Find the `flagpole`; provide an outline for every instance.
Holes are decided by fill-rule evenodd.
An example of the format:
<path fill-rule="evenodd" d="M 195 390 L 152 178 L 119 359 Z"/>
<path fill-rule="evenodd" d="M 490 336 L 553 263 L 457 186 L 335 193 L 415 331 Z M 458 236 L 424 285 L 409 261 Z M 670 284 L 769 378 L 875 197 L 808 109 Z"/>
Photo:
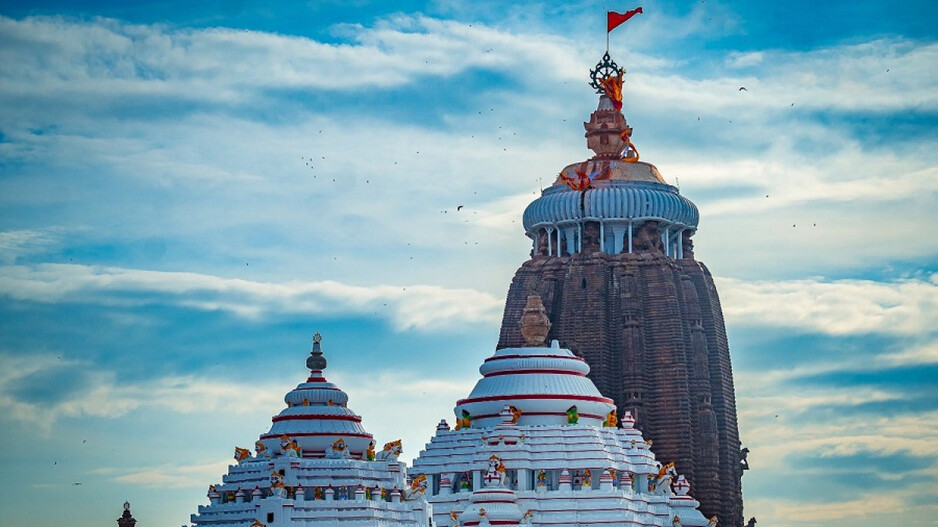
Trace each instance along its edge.
<path fill-rule="evenodd" d="M 609 52 L 609 39 L 608 22 L 609 13 L 607 10 L 607 24 L 606 43 L 606 54 L 610 53 Z"/>

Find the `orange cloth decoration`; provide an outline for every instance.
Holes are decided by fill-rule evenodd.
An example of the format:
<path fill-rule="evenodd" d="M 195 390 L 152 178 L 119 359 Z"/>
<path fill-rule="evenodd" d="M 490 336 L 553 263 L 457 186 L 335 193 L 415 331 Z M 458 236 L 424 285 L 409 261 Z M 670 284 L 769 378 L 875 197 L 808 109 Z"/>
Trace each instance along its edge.
<path fill-rule="evenodd" d="M 611 100 L 614 107 L 617 111 L 621 111 L 622 105 L 622 75 L 621 73 L 617 76 L 610 76 L 603 79 L 600 83 L 607 97 Z"/>

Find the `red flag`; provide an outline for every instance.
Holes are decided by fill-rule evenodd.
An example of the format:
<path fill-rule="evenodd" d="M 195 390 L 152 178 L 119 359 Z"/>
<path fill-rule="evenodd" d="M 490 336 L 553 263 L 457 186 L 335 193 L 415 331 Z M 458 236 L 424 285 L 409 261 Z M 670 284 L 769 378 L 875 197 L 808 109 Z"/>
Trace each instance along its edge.
<path fill-rule="evenodd" d="M 612 11 L 607 11 L 607 33 L 611 31 L 637 14 L 643 13 L 642 7 L 636 7 L 638 8 L 623 13 L 619 13 Z"/>

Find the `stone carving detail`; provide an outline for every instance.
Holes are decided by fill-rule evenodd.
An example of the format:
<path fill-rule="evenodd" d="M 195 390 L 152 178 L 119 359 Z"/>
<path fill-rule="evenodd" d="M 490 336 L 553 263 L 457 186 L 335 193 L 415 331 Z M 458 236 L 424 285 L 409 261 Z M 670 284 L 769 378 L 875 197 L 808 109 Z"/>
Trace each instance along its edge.
<path fill-rule="evenodd" d="M 551 323 L 546 313 L 546 310 L 539 295 L 529 295 L 520 321 L 521 327 L 521 333 L 525 340 L 527 345 L 533 347 L 544 346 L 549 331 L 551 327 Z"/>
<path fill-rule="evenodd" d="M 380 461 L 391 461 L 396 462 L 400 454 L 403 452 L 402 447 L 402 441 L 399 439 L 385 444 L 382 451 L 376 455 L 376 459 Z"/>
<path fill-rule="evenodd" d="M 633 252 L 648 252 L 663 253 L 663 246 L 658 223 L 654 221 L 647 221 L 633 234 Z"/>

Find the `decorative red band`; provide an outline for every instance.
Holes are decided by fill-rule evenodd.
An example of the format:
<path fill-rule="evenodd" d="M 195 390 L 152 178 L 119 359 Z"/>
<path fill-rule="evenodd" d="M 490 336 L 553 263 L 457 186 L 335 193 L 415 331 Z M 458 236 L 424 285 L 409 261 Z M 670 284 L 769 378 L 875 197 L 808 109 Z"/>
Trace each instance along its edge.
<path fill-rule="evenodd" d="M 522 417 L 527 416 L 566 416 L 566 412 L 522 412 Z M 500 414 L 486 414 L 473 416 L 473 420 L 480 419 L 500 417 Z M 605 417 L 593 414 L 577 412 L 580 417 L 593 418 L 603 420 Z"/>
<path fill-rule="evenodd" d="M 536 358 L 563 359 L 561 360 L 576 360 L 582 362 L 586 362 L 583 358 L 572 356 L 548 355 L 544 354 L 532 355 L 521 355 L 515 354 L 517 355 L 492 356 L 483 361 L 486 362 L 501 360 L 513 359 Z"/>
<path fill-rule="evenodd" d="M 350 433 L 340 432 L 329 433 L 323 432 L 309 432 L 305 433 L 284 433 L 291 438 L 302 437 L 327 436 L 334 437 L 359 437 L 369 439 L 373 439 L 373 435 L 369 434 Z M 266 439 L 279 438 L 283 433 L 275 433 L 273 434 L 266 434 L 261 436 L 260 439 Z"/>
<path fill-rule="evenodd" d="M 302 420 L 325 420 L 361 422 L 361 417 L 357 416 L 337 415 L 311 414 L 307 414 L 305 415 L 280 415 L 272 417 L 272 422 Z"/>
<path fill-rule="evenodd" d="M 478 402 L 513 400 L 546 400 L 553 399 L 579 401 L 599 402 L 604 403 L 613 404 L 613 400 L 603 397 L 556 394 L 518 394 L 516 395 L 507 395 L 480 397 L 468 399 L 464 399 L 457 401 L 457 406 L 460 405 Z"/>
<path fill-rule="evenodd" d="M 548 369 L 526 369 L 522 370 L 515 370 L 489 373 L 484 375 L 485 378 L 504 375 L 523 374 L 547 374 L 568 375 L 572 376 L 587 377 L 583 373 L 566 370 Z"/>

